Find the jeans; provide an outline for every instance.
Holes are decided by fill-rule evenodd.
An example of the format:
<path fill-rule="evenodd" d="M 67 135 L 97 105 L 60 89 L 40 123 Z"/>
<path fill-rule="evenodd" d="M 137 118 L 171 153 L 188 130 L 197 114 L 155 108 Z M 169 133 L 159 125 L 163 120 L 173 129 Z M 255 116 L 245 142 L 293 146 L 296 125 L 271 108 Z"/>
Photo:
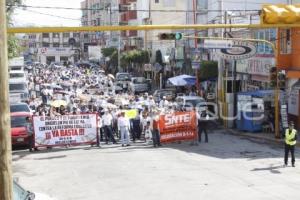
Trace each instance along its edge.
<path fill-rule="evenodd" d="M 200 127 L 199 125 L 198 130 L 198 141 L 201 142 L 201 137 L 203 131 L 204 133 L 205 137 L 205 141 L 207 144 L 208 140 L 208 136 L 207 132 L 206 127 Z"/>
<path fill-rule="evenodd" d="M 116 141 L 113 135 L 112 128 L 112 126 L 104 126 L 105 136 L 105 142 L 108 143 L 109 139 L 114 143 L 116 143 Z"/>
<path fill-rule="evenodd" d="M 291 152 L 292 162 L 293 166 L 295 163 L 295 154 L 294 156 L 295 145 L 289 145 L 285 144 L 285 151 L 284 162 L 286 166 L 288 163 L 288 158 L 289 152 Z"/>
<path fill-rule="evenodd" d="M 122 127 L 120 128 L 121 136 L 121 142 L 123 146 L 125 143 L 128 145 L 130 141 L 129 136 L 129 134 L 128 127 Z"/>

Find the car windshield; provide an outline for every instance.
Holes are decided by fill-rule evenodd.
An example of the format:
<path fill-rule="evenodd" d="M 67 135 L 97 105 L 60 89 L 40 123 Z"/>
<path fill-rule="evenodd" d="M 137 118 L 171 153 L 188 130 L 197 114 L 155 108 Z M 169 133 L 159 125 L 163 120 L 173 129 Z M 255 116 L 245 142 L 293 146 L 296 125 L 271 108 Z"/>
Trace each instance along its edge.
<path fill-rule="evenodd" d="M 30 110 L 28 106 L 24 104 L 17 104 L 15 105 L 10 105 L 10 112 L 30 112 Z"/>
<path fill-rule="evenodd" d="M 130 79 L 130 76 L 127 74 L 119 74 L 117 78 L 117 79 L 121 80 Z"/>
<path fill-rule="evenodd" d="M 21 83 L 17 83 L 19 84 L 9 84 L 9 89 L 10 91 L 19 90 L 25 90 L 25 84 Z"/>
<path fill-rule="evenodd" d="M 194 107 L 198 105 L 200 102 L 201 104 L 200 103 L 200 107 L 202 103 L 203 106 L 205 102 L 203 99 L 190 99 L 186 100 L 186 105 L 192 105 Z"/>
<path fill-rule="evenodd" d="M 11 126 L 12 128 L 17 127 L 25 127 L 26 125 L 26 116 L 14 116 L 16 117 L 11 117 Z"/>
<path fill-rule="evenodd" d="M 24 73 L 11 73 L 10 76 L 10 78 L 23 78 L 24 77 Z"/>

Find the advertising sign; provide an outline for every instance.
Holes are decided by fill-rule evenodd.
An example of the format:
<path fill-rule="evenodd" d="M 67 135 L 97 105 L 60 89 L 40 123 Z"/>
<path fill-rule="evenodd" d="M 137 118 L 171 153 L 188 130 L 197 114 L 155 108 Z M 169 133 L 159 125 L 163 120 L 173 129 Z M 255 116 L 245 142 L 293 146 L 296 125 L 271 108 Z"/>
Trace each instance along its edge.
<path fill-rule="evenodd" d="M 81 114 L 79 115 L 66 115 L 50 117 L 48 116 L 34 116 L 33 120 L 35 139 L 35 147 L 50 146 L 62 146 L 70 144 L 70 145 L 89 144 L 96 143 L 97 139 L 97 114 Z"/>
<path fill-rule="evenodd" d="M 293 115 L 298 116 L 299 114 L 299 90 L 292 90 L 290 93 L 290 95 L 288 99 L 288 113 Z"/>
<path fill-rule="evenodd" d="M 213 49 L 229 49 L 233 47 L 233 41 L 231 40 L 212 40 L 208 39 L 210 40 L 204 40 L 204 48 Z"/>
<path fill-rule="evenodd" d="M 196 113 L 194 112 L 177 112 L 170 114 L 160 115 L 159 122 L 160 137 L 161 143 L 167 143 L 172 142 L 189 140 L 193 140 L 197 138 L 197 124 Z"/>
<path fill-rule="evenodd" d="M 218 52 L 219 56 L 222 58 L 230 60 L 236 60 L 247 59 L 253 57 L 256 53 L 256 47 L 253 43 L 245 41 L 233 41 L 233 45 L 232 48 L 228 49 L 220 49 Z"/>

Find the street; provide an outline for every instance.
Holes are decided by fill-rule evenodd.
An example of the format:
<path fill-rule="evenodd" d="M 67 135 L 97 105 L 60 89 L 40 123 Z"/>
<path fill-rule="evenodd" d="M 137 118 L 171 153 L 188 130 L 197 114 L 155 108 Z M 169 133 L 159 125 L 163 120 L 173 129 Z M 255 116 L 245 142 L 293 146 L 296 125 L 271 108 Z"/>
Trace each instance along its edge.
<path fill-rule="evenodd" d="M 160 148 L 154 148 L 141 143 L 136 143 L 126 148 L 122 148 L 118 145 L 104 145 L 100 148 L 85 146 L 63 149 L 55 148 L 51 151 L 43 150 L 31 154 L 26 151 L 14 151 L 13 156 L 13 165 L 14 177 L 18 178 L 20 183 L 25 186 L 28 190 L 48 195 L 58 200 L 93 200 L 97 199 L 112 200 L 127 199 L 134 200 L 143 199 L 147 200 L 162 199 L 178 200 L 187 199 L 203 199 L 216 200 L 223 199 L 264 200 L 295 199 L 299 198 L 300 170 L 297 165 L 300 156 L 296 154 L 296 168 L 292 168 L 289 161 L 289 167 L 283 168 L 283 147 L 273 145 L 257 143 L 241 137 L 224 134 L 225 130 L 217 130 L 209 134 L 209 143 L 201 143 L 197 146 L 190 146 L 188 142 L 164 145 Z"/>

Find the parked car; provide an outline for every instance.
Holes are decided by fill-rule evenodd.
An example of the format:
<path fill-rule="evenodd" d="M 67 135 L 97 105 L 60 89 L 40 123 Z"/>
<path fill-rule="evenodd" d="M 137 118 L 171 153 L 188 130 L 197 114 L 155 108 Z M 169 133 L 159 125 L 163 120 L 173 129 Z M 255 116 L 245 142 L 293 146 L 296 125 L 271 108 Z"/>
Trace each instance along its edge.
<path fill-rule="evenodd" d="M 129 89 L 134 93 L 144 93 L 149 91 L 149 85 L 145 78 L 143 77 L 134 77 L 132 78 L 131 79 L 131 83 L 130 81 Z"/>
<path fill-rule="evenodd" d="M 116 76 L 116 81 L 130 81 L 131 79 L 131 75 L 128 73 L 117 73 Z"/>
<path fill-rule="evenodd" d="M 26 123 L 26 119 L 27 117 L 31 117 L 33 115 L 29 112 L 14 112 L 12 113 L 11 114 L 11 127 L 12 145 L 15 146 L 27 146 L 29 143 L 29 137 L 27 132 Z"/>
<path fill-rule="evenodd" d="M 122 86 L 122 90 L 126 90 L 124 91 L 128 90 L 130 83 L 131 79 L 131 75 L 128 73 L 117 73 L 116 76 L 115 82 L 116 80 L 116 85 L 120 86 L 121 88 Z"/>
<path fill-rule="evenodd" d="M 153 92 L 153 97 L 156 103 L 157 102 L 158 103 L 161 99 L 162 101 L 163 96 L 166 96 L 166 99 L 169 101 L 173 101 L 175 99 L 176 95 L 176 90 L 174 89 L 161 89 L 159 90 L 155 90 L 154 94 Z"/>
<path fill-rule="evenodd" d="M 177 107 L 183 109 L 188 110 L 192 110 L 194 108 L 199 111 L 204 110 L 208 107 L 207 106 L 205 99 L 201 97 L 197 96 L 179 96 L 175 99 Z"/>

